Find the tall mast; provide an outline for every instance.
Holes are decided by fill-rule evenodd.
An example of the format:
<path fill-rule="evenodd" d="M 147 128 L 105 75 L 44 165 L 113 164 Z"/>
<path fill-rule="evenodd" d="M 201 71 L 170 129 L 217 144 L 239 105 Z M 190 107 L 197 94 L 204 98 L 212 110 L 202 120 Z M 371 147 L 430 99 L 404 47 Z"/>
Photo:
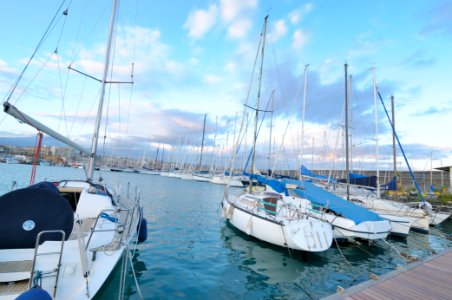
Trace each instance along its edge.
<path fill-rule="evenodd" d="M 396 154 L 397 156 L 396 149 L 395 130 L 395 116 L 394 101 L 394 97 L 395 96 L 391 95 L 391 104 L 392 120 L 392 124 L 393 124 L 392 128 L 393 150 L 393 180 L 395 177 L 397 181 L 396 175 L 397 173 L 397 161 Z M 394 201 L 397 201 L 398 196 L 396 190 L 393 197 Z"/>
<path fill-rule="evenodd" d="M 99 104 L 98 109 L 92 141 L 91 151 L 88 164 L 87 176 L 87 180 L 90 181 L 93 179 L 95 156 L 96 156 L 98 140 L 100 125 L 102 114 L 104 98 L 105 94 L 106 82 L 108 74 L 110 59 L 110 55 L 115 23 L 116 19 L 116 15 L 118 4 L 118 0 L 114 0 L 112 7 L 112 12 L 110 20 L 110 24 L 108 38 L 106 48 L 105 61 L 102 81 L 101 88 Z"/>
<path fill-rule="evenodd" d="M 304 70 L 304 87 L 303 102 L 302 121 L 301 143 L 301 159 L 300 157 L 301 162 L 301 166 L 303 166 L 304 146 L 304 133 L 305 113 L 306 108 L 307 88 L 307 82 L 308 68 L 309 64 L 306 64 Z M 300 179 L 302 178 L 301 169 L 300 167 Z"/>
<path fill-rule="evenodd" d="M 272 171 L 271 169 L 272 157 L 272 134 L 273 120 L 274 102 L 274 96 L 275 92 L 273 89 L 271 97 L 271 114 L 270 125 L 269 144 L 268 163 L 268 170 L 271 170 L 271 171 L 273 174 L 273 169 Z"/>
<path fill-rule="evenodd" d="M 348 131 L 348 82 L 347 69 L 348 67 L 347 62 L 344 66 L 345 76 L 345 95 L 344 99 L 345 103 L 345 135 L 346 165 L 346 192 L 347 200 L 349 200 L 350 192 L 349 188 L 350 182 L 349 160 L 349 145 L 348 136 L 349 138 Z"/>
<path fill-rule="evenodd" d="M 154 169 L 158 169 L 158 162 L 157 164 L 158 156 L 159 152 L 160 144 L 159 144 L 156 151 L 156 156 L 154 162 Z"/>
<path fill-rule="evenodd" d="M 353 130 L 353 102 L 352 75 L 349 75 L 349 96 L 350 102 L 349 100 L 350 112 L 350 116 L 349 121 L 350 129 Z M 350 147 L 349 152 L 350 162 L 350 172 L 353 173 L 353 133 L 350 133 Z"/>
<path fill-rule="evenodd" d="M 202 138 L 200 154 L 199 169 L 203 168 L 202 167 L 202 160 L 203 154 L 204 142 L 205 134 L 206 118 L 206 114 L 204 115 L 203 128 Z"/>
<path fill-rule="evenodd" d="M 377 198 L 380 198 L 380 194 L 379 173 L 379 143 L 378 134 L 379 136 L 378 127 L 378 117 L 377 106 L 376 93 L 377 95 L 376 88 L 376 84 L 375 67 L 372 67 L 373 83 L 374 104 L 374 116 L 375 130 L 376 150 L 376 177 Z"/>
<path fill-rule="evenodd" d="M 258 120 L 258 116 L 260 100 L 262 77 L 264 58 L 265 40 L 268 15 L 264 17 L 264 24 L 262 34 L 261 33 L 262 38 L 261 59 L 261 61 L 258 82 L 258 89 L 256 105 L 255 112 L 255 119 L 253 147 L 252 156 L 251 169 L 251 173 L 254 173 L 255 167 L 255 158 L 257 135 Z"/>

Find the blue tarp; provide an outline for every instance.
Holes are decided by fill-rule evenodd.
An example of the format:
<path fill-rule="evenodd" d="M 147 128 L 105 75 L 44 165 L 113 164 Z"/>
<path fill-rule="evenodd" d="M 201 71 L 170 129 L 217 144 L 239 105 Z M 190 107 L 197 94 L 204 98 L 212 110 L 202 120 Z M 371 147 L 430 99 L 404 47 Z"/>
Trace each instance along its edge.
<path fill-rule="evenodd" d="M 323 180 L 327 180 L 329 179 L 330 182 L 336 182 L 336 180 L 332 178 L 327 178 L 329 177 L 327 176 L 320 175 L 313 173 L 312 172 L 312 171 L 308 169 L 303 165 L 301 167 L 301 175 L 312 178 Z"/>
<path fill-rule="evenodd" d="M 264 184 L 269 186 L 274 190 L 279 193 L 283 193 L 287 195 L 288 195 L 287 190 L 284 183 L 279 180 L 270 178 L 266 178 L 260 175 L 253 174 L 249 174 L 251 180 L 252 179 L 256 179 L 259 183 Z"/>
<path fill-rule="evenodd" d="M 293 190 L 299 196 L 307 199 L 313 203 L 327 208 L 343 216 L 352 220 L 357 224 L 367 221 L 378 221 L 385 220 L 377 214 L 366 209 L 366 208 L 359 206 L 321 188 L 308 181 L 304 181 L 302 182 L 298 180 L 284 179 L 283 183 L 295 184 L 299 187 Z"/>
<path fill-rule="evenodd" d="M 380 186 L 382 189 L 396 191 L 398 189 L 397 186 L 397 178 L 395 175 L 392 180 L 387 183 Z"/>

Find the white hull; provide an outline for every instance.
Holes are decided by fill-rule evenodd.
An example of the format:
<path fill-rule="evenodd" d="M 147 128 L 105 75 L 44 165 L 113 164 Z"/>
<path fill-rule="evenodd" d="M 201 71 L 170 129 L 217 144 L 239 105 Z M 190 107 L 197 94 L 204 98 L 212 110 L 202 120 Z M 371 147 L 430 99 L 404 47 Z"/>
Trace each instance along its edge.
<path fill-rule="evenodd" d="M 301 207 L 312 216 L 318 219 L 330 223 L 334 231 L 334 238 L 339 239 L 354 239 L 354 238 L 371 240 L 384 239 L 388 236 L 391 230 L 391 225 L 388 220 L 374 221 L 368 221 L 357 224 L 352 220 L 338 215 L 332 212 L 327 212 L 316 206 L 315 207 L 308 201 L 304 201 L 300 197 L 287 196 L 283 196 L 287 202 L 291 203 L 297 207 Z"/>
<path fill-rule="evenodd" d="M 430 216 L 430 219 L 429 224 L 432 225 L 438 225 L 446 220 L 451 216 L 451 212 L 433 211 Z"/>
<path fill-rule="evenodd" d="M 68 181 L 60 186 L 60 192 L 71 193 L 80 193 L 80 198 L 77 204 L 72 232 L 67 240 L 47 241 L 38 246 L 36 257 L 34 248 L 15 249 L 5 248 L 0 250 L 0 265 L 10 265 L 9 269 L 0 271 L 0 299 L 13 299 L 27 290 L 30 279 L 39 271 L 45 274 L 42 279 L 41 288 L 45 290 L 55 299 L 91 299 L 98 292 L 121 258 L 131 239 L 136 233 L 139 217 L 138 202 L 123 203 L 114 206 L 110 197 L 100 190 L 95 189 L 87 183 L 82 181 Z M 5 283 L 11 288 L 16 287 L 14 292 L 5 289 Z M 32 273 L 32 264 L 34 260 L 34 273 Z M 58 263 L 61 254 L 60 268 Z M 53 209 L 49 208 L 50 214 Z M 84 274 L 88 274 L 85 278 Z"/>
<path fill-rule="evenodd" d="M 222 176 L 213 176 L 210 181 L 212 183 L 216 184 L 227 185 L 231 187 L 243 187 L 243 185 L 240 179 L 241 177 L 236 178 L 235 176 L 231 177 L 227 176 L 220 175 Z"/>
<path fill-rule="evenodd" d="M 409 233 L 412 226 L 412 224 L 414 220 L 411 218 L 405 217 L 401 217 L 392 215 L 378 214 L 382 217 L 390 221 L 391 225 L 391 230 L 390 235 L 402 237 L 407 237 Z"/>
<path fill-rule="evenodd" d="M 385 239 L 389 234 L 391 230 L 391 224 L 388 220 L 378 221 L 368 221 L 357 224 L 350 219 L 344 218 L 333 214 L 323 213 L 317 213 L 318 218 L 325 221 L 329 223 L 333 226 L 334 232 L 334 238 L 340 240 L 357 239 L 376 240 L 381 239 Z"/>
<path fill-rule="evenodd" d="M 197 181 L 208 182 L 211 180 L 212 176 L 213 175 L 207 174 L 199 174 L 193 173 L 191 174 L 193 179 Z"/>
<path fill-rule="evenodd" d="M 418 232 L 429 233 L 429 228 L 430 216 L 428 212 L 422 209 L 414 207 L 411 207 L 403 203 L 395 202 L 390 200 L 386 200 L 374 198 L 368 198 L 360 196 L 355 196 L 351 199 L 356 203 L 359 204 L 381 215 L 391 216 L 394 218 L 402 217 L 411 220 L 411 229 Z"/>
<path fill-rule="evenodd" d="M 330 225 L 314 218 L 310 218 L 303 214 L 296 214 L 295 211 L 292 212 L 280 210 L 277 215 L 268 214 L 261 205 L 258 197 L 253 197 L 229 195 L 222 202 L 222 211 L 223 215 L 234 227 L 243 232 L 260 240 L 279 246 L 302 251 L 317 252 L 324 251 L 330 248 L 332 241 L 332 230 Z"/>

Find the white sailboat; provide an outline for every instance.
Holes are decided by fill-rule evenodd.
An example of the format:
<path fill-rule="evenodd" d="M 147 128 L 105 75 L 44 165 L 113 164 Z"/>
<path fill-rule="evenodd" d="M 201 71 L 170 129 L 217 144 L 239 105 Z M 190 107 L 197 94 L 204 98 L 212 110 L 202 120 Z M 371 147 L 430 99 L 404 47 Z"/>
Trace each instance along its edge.
<path fill-rule="evenodd" d="M 304 167 L 302 162 L 300 173 L 301 180 L 283 179 L 282 182 L 293 186 L 290 194 L 296 198 L 301 197 L 310 201 L 305 208 L 318 218 L 328 222 L 333 226 L 335 238 L 345 240 L 358 238 L 368 240 L 385 239 L 388 235 L 392 228 L 391 224 L 388 220 L 369 210 L 349 202 L 350 190 L 349 177 L 347 177 L 345 196 L 342 198 L 330 192 L 325 190 L 324 185 L 320 187 L 304 179 L 308 170 Z M 348 91 L 347 64 L 345 64 L 345 127 L 346 173 L 349 174 L 349 158 L 348 135 Z M 306 67 L 305 69 L 305 91 L 306 89 Z M 314 174 L 310 179 L 315 178 Z"/>
<path fill-rule="evenodd" d="M 110 71 L 109 66 L 114 22 L 119 1 L 114 1 L 111 18 L 99 104 L 92 143 L 90 151 L 84 148 L 20 111 L 7 101 L 3 105 L 6 113 L 86 154 L 90 157 L 85 180 L 62 180 L 58 182 L 43 182 L 26 188 L 14 190 L 0 197 L 0 284 L 0 299 L 14 299 L 19 296 L 25 299 L 90 299 L 94 297 L 122 257 L 126 263 L 130 254 L 128 247 L 133 238 L 138 234 L 141 241 L 146 240 L 146 224 L 143 218 L 138 193 L 133 197 L 120 197 L 105 186 L 103 182 L 95 182 L 93 177 L 99 132 L 107 75 Z"/>
<path fill-rule="evenodd" d="M 301 210 L 296 206 L 286 202 L 284 197 L 280 194 L 287 194 L 287 188 L 282 184 L 277 186 L 277 180 L 271 179 L 271 183 L 276 183 L 276 190 L 269 188 L 265 190 L 256 190 L 251 184 L 249 188 L 239 195 L 231 193 L 226 186 L 225 195 L 222 202 L 222 216 L 233 226 L 243 232 L 260 240 L 279 246 L 302 251 L 311 252 L 320 252 L 329 249 L 332 243 L 333 234 L 331 225 L 327 223 L 312 217 Z M 261 36 L 261 62 L 258 91 L 257 96 L 257 102 L 255 110 L 256 114 L 252 155 L 251 168 L 255 174 L 255 153 L 257 134 L 257 128 L 259 105 L 260 89 L 267 20 L 269 16 L 265 16 L 263 30 Z M 261 176 L 253 174 L 246 174 L 250 176 L 250 180 L 259 179 L 263 181 L 266 179 Z"/>

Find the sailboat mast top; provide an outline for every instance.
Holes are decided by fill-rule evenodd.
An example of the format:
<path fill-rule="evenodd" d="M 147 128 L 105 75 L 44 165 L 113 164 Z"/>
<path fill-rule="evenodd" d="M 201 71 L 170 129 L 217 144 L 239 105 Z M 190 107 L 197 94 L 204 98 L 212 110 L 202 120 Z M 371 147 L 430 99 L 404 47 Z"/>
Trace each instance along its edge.
<path fill-rule="evenodd" d="M 305 115 L 306 106 L 307 90 L 307 80 L 308 70 L 309 64 L 306 64 L 304 70 L 304 84 L 303 101 L 302 120 L 301 140 L 301 156 L 300 161 L 301 159 L 300 165 L 303 166 L 304 145 L 304 135 Z M 300 174 L 299 178 L 302 179 L 301 168 L 300 169 Z"/>
<path fill-rule="evenodd" d="M 376 179 L 377 197 L 380 198 L 380 193 L 379 174 L 379 141 L 378 137 L 379 133 L 378 128 L 378 119 L 377 102 L 377 98 L 376 93 L 377 95 L 376 84 L 375 67 L 372 68 L 373 82 L 374 103 L 374 116 L 375 130 L 376 150 Z"/>
<path fill-rule="evenodd" d="M 344 106 L 345 104 L 345 146 L 346 154 L 345 152 L 346 158 L 346 192 L 347 200 L 349 200 L 350 192 L 349 188 L 350 182 L 350 178 L 349 157 L 349 145 L 348 140 L 349 136 L 348 131 L 348 78 L 347 74 L 348 64 L 345 64 L 344 67 L 345 77 L 344 75 L 345 81 L 345 90 L 344 88 L 345 93 L 344 102 L 345 100 Z"/>
<path fill-rule="evenodd" d="M 254 173 L 255 165 L 255 150 L 257 137 L 258 117 L 258 113 L 260 101 L 261 88 L 262 78 L 263 69 L 264 57 L 265 43 L 266 33 L 266 29 L 267 25 L 268 15 L 264 17 L 264 24 L 262 33 L 262 35 L 261 61 L 258 81 L 258 85 L 257 98 L 255 112 L 255 120 L 254 133 L 253 148 L 252 153 L 251 172 Z"/>
<path fill-rule="evenodd" d="M 104 99 L 108 73 L 109 68 L 111 47 L 112 43 L 117 10 L 118 4 L 118 0 L 114 0 L 112 6 L 112 12 L 110 20 L 110 24 L 108 38 L 106 49 L 104 69 L 103 74 L 101 88 L 98 110 L 93 136 L 90 156 L 88 166 L 87 177 L 88 181 L 93 179 L 94 168 L 95 156 L 97 151 L 98 139 Z"/>
<path fill-rule="evenodd" d="M 395 120 L 394 101 L 394 97 L 395 96 L 391 95 L 391 102 L 392 122 L 393 126 L 392 128 L 393 150 L 393 178 L 395 178 L 397 173 L 397 161 L 396 154 L 397 156 L 396 148 L 395 129 Z M 394 194 L 394 201 L 397 201 L 398 196 L 396 191 Z"/>

